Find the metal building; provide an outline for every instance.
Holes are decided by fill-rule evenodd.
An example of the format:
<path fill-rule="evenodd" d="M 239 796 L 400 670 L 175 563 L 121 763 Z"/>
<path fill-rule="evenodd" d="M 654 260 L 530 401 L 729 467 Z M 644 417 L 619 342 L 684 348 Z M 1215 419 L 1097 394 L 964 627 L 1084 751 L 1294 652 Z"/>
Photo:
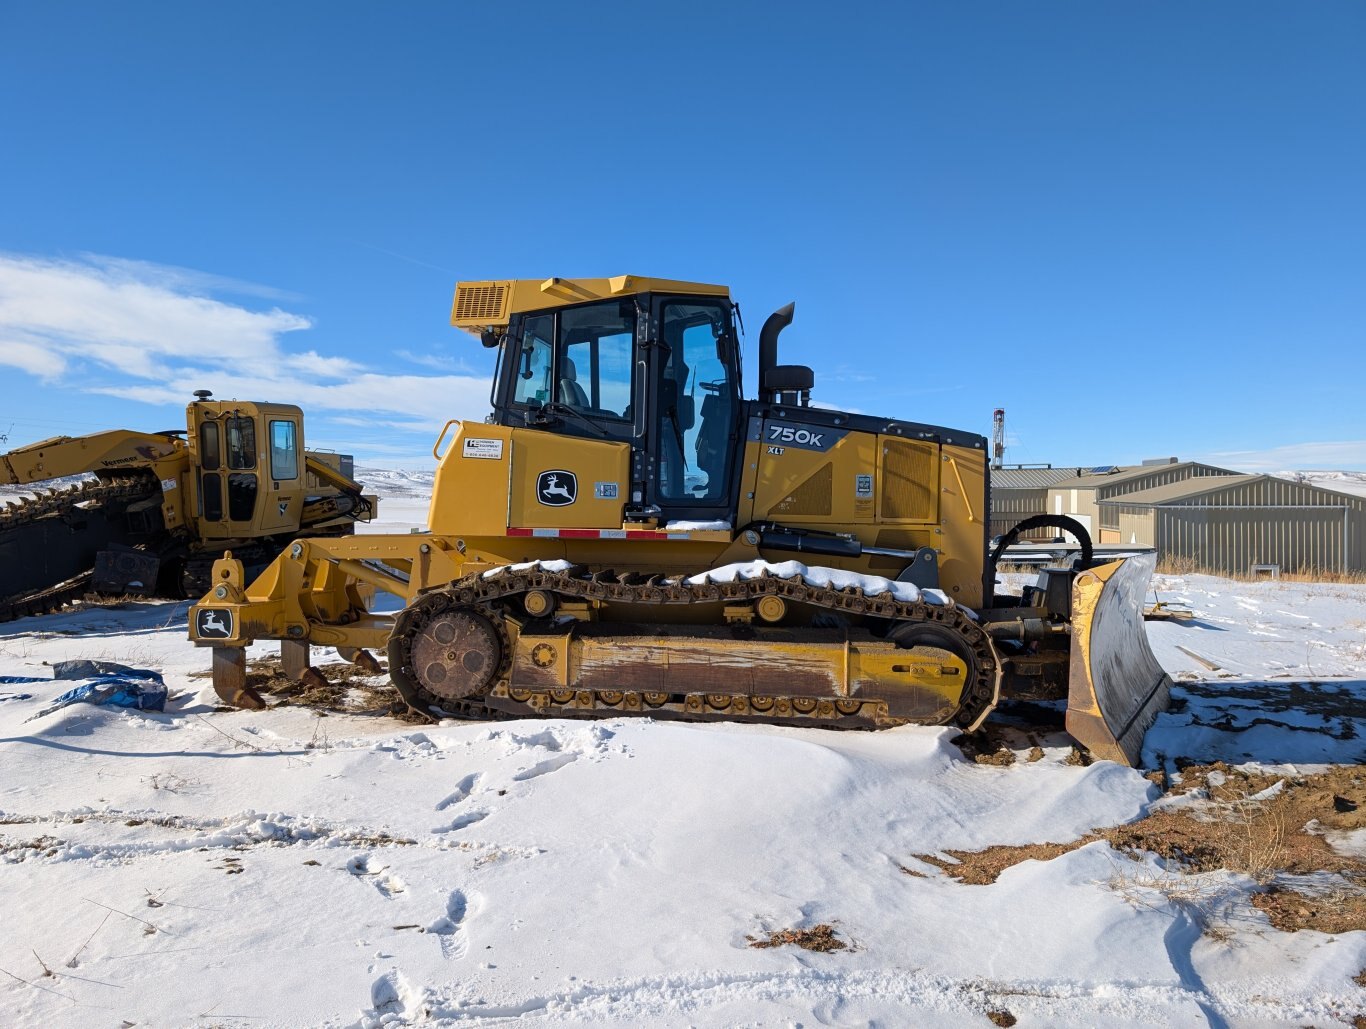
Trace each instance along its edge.
<path fill-rule="evenodd" d="M 1104 471 L 1096 470 L 1059 481 L 1049 487 L 1045 510 L 1049 513 L 1072 516 L 1090 532 L 1094 541 L 1102 543 L 1126 543 L 1129 539 L 1122 534 L 1115 508 L 1104 503 L 1122 496 L 1206 476 L 1236 476 L 1236 471 L 1196 462 L 1181 462 L 1174 459 L 1166 463 L 1114 468 Z"/>
<path fill-rule="evenodd" d="M 1097 500 L 1103 521 L 1117 525 L 1118 542 L 1155 546 L 1161 558 L 1190 558 L 1200 569 L 1245 575 L 1259 568 L 1293 572 L 1366 572 L 1366 498 L 1265 475 L 1234 475 L 1187 479 Z"/>
<path fill-rule="evenodd" d="M 1009 468 L 993 469 L 990 473 L 991 499 L 991 517 L 990 536 L 1002 535 L 1023 519 L 1047 512 L 1049 487 L 1057 482 L 1075 477 L 1075 468 L 1047 468 Z M 1050 538 L 1055 534 L 1053 529 L 1042 529 L 1026 534 L 1021 538 Z"/>

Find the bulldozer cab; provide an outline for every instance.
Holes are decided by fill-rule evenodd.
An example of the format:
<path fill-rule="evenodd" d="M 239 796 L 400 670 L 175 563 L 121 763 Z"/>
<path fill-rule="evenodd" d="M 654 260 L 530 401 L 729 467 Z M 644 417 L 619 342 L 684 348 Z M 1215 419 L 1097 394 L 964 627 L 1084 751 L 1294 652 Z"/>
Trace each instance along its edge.
<path fill-rule="evenodd" d="M 197 400 L 187 410 L 191 448 L 195 458 L 192 472 L 194 500 L 205 538 L 248 538 L 291 529 L 297 525 L 304 492 L 302 414 L 295 406 Z"/>
<path fill-rule="evenodd" d="M 698 293 L 654 289 L 512 314 L 497 341 L 502 353 L 493 393 L 494 421 L 501 425 L 534 428 L 563 435 L 630 445 L 629 495 L 623 498 L 629 517 L 668 520 L 717 520 L 733 518 L 738 482 L 736 459 L 741 407 L 741 368 L 732 303 L 720 287 L 698 287 Z M 548 488 L 566 486 L 559 480 Z"/>

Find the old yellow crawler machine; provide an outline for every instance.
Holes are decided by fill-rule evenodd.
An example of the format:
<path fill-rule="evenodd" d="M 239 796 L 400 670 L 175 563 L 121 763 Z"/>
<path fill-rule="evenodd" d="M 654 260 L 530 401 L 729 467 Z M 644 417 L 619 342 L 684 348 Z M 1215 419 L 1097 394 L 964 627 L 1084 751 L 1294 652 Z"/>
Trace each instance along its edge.
<path fill-rule="evenodd" d="M 91 477 L 67 488 L 40 490 L 37 495 L 0 508 L 0 621 L 54 610 L 89 591 L 196 597 L 209 587 L 212 562 L 230 546 L 247 567 L 260 570 L 303 531 L 312 536 L 350 533 L 358 519 L 370 519 L 376 502 L 353 479 L 349 455 L 304 452 L 303 415 L 297 406 L 213 400 L 201 389 L 186 410 L 186 429 L 157 433 L 114 430 L 78 437 L 60 436 L 0 454 L 0 484 L 26 486 L 82 474 Z"/>
<path fill-rule="evenodd" d="M 769 318 L 760 336 L 759 400 L 743 400 L 735 308 L 725 287 L 625 276 L 607 279 L 469 282 L 457 286 L 452 322 L 500 351 L 488 422 L 451 422 L 441 431 L 428 533 L 299 540 L 251 583 L 235 558 L 214 565 L 215 586 L 192 611 L 191 637 L 214 648 L 214 685 L 224 699 L 249 707 L 262 702 L 246 685 L 244 645 L 256 639 L 279 638 L 286 669 L 298 675 L 309 665 L 309 645 L 387 649 L 391 680 L 410 707 L 433 714 L 593 716 L 635 714 L 855 728 L 927 722 L 976 729 L 1002 697 L 1068 698 L 1068 730 L 1097 756 L 1133 762 L 1146 728 L 1167 701 L 1169 682 L 1149 651 L 1141 615 L 1152 555 L 1092 567 L 1089 540 L 1074 567 L 1050 569 L 1022 598 L 995 595 L 995 553 L 989 554 L 987 440 L 974 433 L 812 407 L 812 370 L 777 362 L 777 336 L 793 317 L 790 305 Z M 396 616 L 371 603 L 376 590 L 403 601 Z"/>

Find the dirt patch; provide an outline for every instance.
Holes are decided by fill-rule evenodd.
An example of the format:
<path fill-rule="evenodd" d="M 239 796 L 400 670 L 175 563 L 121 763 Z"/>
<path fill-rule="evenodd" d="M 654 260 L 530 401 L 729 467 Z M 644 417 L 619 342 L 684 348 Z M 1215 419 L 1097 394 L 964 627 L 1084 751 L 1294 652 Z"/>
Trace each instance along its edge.
<path fill-rule="evenodd" d="M 1025 860 L 1048 860 L 1100 839 L 1122 853 L 1156 853 L 1177 870 L 1195 874 L 1222 869 L 1244 873 L 1268 888 L 1252 900 L 1281 930 L 1313 929 L 1331 934 L 1366 928 L 1366 860 L 1332 850 L 1324 831 L 1366 828 L 1366 767 L 1344 766 L 1307 776 L 1284 776 L 1241 770 L 1220 764 L 1183 766 L 1181 781 L 1167 796 L 1192 795 L 1192 805 L 1157 811 L 1134 823 L 1097 830 L 1074 842 L 991 847 L 980 851 L 945 851 L 946 856 L 915 855 L 966 885 L 993 884 L 1002 872 Z M 1325 889 L 1283 882 L 1285 876 L 1309 876 L 1319 872 L 1334 875 L 1339 885 Z"/>
<path fill-rule="evenodd" d="M 957 736 L 952 741 L 962 752 L 965 756 L 980 764 L 1004 767 L 1015 764 L 1017 758 L 1004 737 L 988 725 L 976 733 Z"/>
<path fill-rule="evenodd" d="M 987 1018 L 995 1025 L 1001 1027 L 1012 1027 L 1016 1025 L 1017 1021 L 1016 1017 L 1008 1010 L 1001 1009 L 987 1011 Z"/>
<path fill-rule="evenodd" d="M 914 855 L 918 860 L 939 868 L 952 878 L 967 885 L 988 885 L 994 883 L 1002 872 L 1015 865 L 1030 860 L 1047 861 L 1078 848 L 1096 837 L 1089 837 L 1074 843 L 1064 844 L 1049 843 L 990 847 L 980 851 L 946 850 L 947 858 L 925 854 Z M 914 876 L 920 874 L 903 869 Z"/>
<path fill-rule="evenodd" d="M 1332 934 L 1343 933 L 1366 928 L 1366 888 L 1345 888 L 1322 894 L 1311 895 L 1273 885 L 1265 892 L 1254 895 L 1252 899 L 1253 906 L 1266 913 L 1273 926 L 1279 930 L 1291 932 L 1306 929 Z"/>
<path fill-rule="evenodd" d="M 272 655 L 248 661 L 246 683 L 263 697 L 271 707 L 292 704 L 324 712 L 368 715 L 389 717 L 408 724 L 430 724 L 431 719 L 412 713 L 391 684 L 382 676 L 370 675 L 348 662 L 334 662 L 317 667 L 324 680 L 299 681 L 285 674 L 277 657 Z"/>
<path fill-rule="evenodd" d="M 848 945 L 837 937 L 834 929 L 831 925 L 822 923 L 806 929 L 782 929 L 768 932 L 766 940 L 751 936 L 745 936 L 751 948 L 765 949 L 788 945 L 795 945 L 805 950 L 819 952 L 829 952 L 846 949 Z"/>

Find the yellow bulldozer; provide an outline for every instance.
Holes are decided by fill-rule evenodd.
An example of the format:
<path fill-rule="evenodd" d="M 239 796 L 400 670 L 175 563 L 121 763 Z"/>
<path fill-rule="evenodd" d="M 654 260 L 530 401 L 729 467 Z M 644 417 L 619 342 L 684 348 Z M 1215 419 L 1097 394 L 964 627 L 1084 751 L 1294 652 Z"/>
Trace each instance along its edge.
<path fill-rule="evenodd" d="M 1081 538 L 1081 554 L 1069 566 L 1049 568 L 1019 597 L 996 593 L 995 565 L 1009 539 L 990 550 L 988 441 L 974 432 L 815 407 L 811 369 L 778 363 L 778 335 L 794 317 L 791 304 L 768 318 L 759 337 L 758 399 L 744 399 L 736 308 L 724 286 L 620 275 L 613 278 L 460 282 L 451 321 L 499 352 L 488 420 L 446 423 L 433 450 L 439 460 L 426 533 L 299 539 L 254 579 L 233 554 L 214 564 L 212 588 L 191 611 L 190 638 L 213 649 L 213 686 L 225 701 L 250 708 L 263 702 L 247 682 L 245 645 L 278 638 L 286 671 L 305 675 L 313 645 L 337 647 L 345 657 L 385 649 L 392 683 L 410 707 L 432 716 L 645 716 L 856 728 L 922 723 L 977 729 L 1002 698 L 1067 699 L 1067 730 L 1097 757 L 1135 762 L 1145 730 L 1167 702 L 1170 682 L 1148 649 L 1141 613 L 1153 555 L 1099 564 L 1077 522 L 1057 523 Z"/>
<path fill-rule="evenodd" d="M 373 518 L 378 501 L 353 480 L 352 459 L 347 455 L 304 451 L 303 414 L 297 406 L 214 400 L 203 389 L 187 407 L 186 429 L 155 433 L 114 430 L 78 437 L 60 436 L 0 454 L 0 486 L 25 487 L 78 476 L 82 480 L 63 488 L 47 488 L 0 508 L 0 621 L 53 611 L 88 592 L 193 597 L 208 589 L 213 561 L 230 547 L 247 570 L 260 571 L 301 532 L 317 537 L 354 532 L 355 521 Z"/>

